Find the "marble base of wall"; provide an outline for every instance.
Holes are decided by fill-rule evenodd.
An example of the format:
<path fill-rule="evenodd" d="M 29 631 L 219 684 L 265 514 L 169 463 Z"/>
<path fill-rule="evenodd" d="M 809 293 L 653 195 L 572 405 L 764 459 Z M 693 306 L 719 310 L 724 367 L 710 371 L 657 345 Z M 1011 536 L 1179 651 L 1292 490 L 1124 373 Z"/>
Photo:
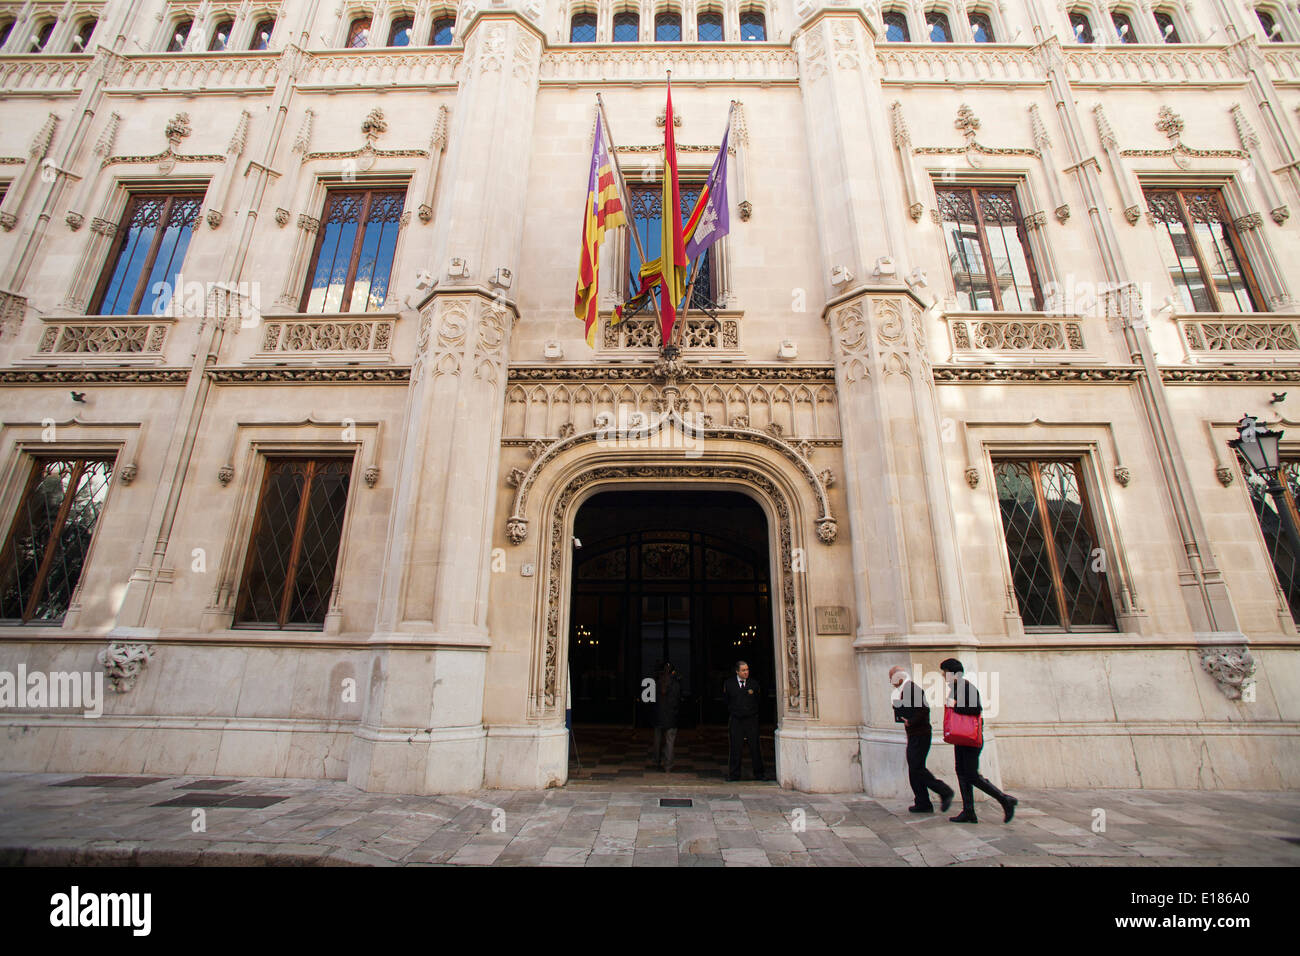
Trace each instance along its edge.
<path fill-rule="evenodd" d="M 775 730 L 776 769 L 778 781 L 782 787 L 808 792 L 854 792 L 862 790 L 862 783 L 858 757 L 859 750 L 856 731 L 853 727 L 829 727 L 797 723 L 789 723 Z"/>
<path fill-rule="evenodd" d="M 555 727 L 493 725 L 488 728 L 484 787 L 491 789 L 543 789 L 560 786 L 567 782 L 569 749 L 568 732 L 563 725 Z"/>

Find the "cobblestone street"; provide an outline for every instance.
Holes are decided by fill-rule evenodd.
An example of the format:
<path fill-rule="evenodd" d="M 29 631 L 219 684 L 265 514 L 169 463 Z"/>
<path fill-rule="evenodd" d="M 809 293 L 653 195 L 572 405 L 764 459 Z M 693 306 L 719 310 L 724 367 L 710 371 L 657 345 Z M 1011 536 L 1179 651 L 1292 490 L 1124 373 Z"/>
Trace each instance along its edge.
<path fill-rule="evenodd" d="M 1300 794 L 1292 792 L 1099 791 L 1015 790 L 1021 802 L 1012 824 L 1003 824 L 996 805 L 980 803 L 978 825 L 952 825 L 943 814 L 910 815 L 904 802 L 882 802 L 860 794 L 805 794 L 768 784 L 712 785 L 689 779 L 680 785 L 621 787 L 584 783 L 549 791 L 482 791 L 472 795 L 414 796 L 364 793 L 341 781 L 175 777 L 84 777 L 62 774 L 0 774 L 0 864 L 55 865 L 105 863 L 154 865 L 239 864 L 578 866 L 1215 866 L 1300 866 Z M 204 832 L 193 832 L 196 808 L 203 811 Z M 661 805 L 664 800 L 690 801 L 690 806 Z"/>

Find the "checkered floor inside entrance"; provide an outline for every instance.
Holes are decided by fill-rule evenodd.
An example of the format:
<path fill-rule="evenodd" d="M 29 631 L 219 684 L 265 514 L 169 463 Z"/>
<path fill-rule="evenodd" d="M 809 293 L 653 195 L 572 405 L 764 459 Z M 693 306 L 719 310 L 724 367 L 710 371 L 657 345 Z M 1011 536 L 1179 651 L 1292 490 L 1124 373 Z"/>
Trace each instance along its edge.
<path fill-rule="evenodd" d="M 728 729 L 721 726 L 705 726 L 679 729 L 677 733 L 672 773 L 668 774 L 655 768 L 652 755 L 653 729 L 610 725 L 576 725 L 570 741 L 569 780 L 576 781 L 656 782 L 668 779 L 690 778 L 722 782 L 725 778 L 728 765 Z M 774 741 L 770 728 L 760 728 L 760 739 L 765 767 L 769 780 L 775 776 Z M 753 780 L 750 756 L 747 750 L 742 756 L 742 780 Z"/>

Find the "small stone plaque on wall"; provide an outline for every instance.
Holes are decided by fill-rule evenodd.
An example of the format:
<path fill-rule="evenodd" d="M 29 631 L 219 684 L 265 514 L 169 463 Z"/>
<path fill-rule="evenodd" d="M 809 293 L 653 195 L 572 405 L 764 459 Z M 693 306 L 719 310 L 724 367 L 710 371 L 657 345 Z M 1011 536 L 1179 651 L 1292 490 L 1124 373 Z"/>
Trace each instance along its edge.
<path fill-rule="evenodd" d="M 817 635 L 847 635 L 852 633 L 850 612 L 847 607 L 839 606 L 817 606 L 815 610 Z"/>

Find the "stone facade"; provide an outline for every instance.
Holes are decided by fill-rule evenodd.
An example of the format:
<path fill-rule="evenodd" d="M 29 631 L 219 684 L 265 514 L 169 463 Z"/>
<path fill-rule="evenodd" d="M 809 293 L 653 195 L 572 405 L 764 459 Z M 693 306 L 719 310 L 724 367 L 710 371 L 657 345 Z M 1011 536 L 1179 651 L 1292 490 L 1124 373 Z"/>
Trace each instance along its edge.
<path fill-rule="evenodd" d="M 950 655 L 999 681 L 983 766 L 1006 786 L 1290 788 L 1300 783 L 1300 658 L 1297 631 L 1227 441 L 1243 411 L 1281 422 L 1300 450 L 1297 398 L 1272 400 L 1300 382 L 1300 245 L 1289 207 L 1300 200 L 1300 16 L 1277 4 L 1272 39 L 1249 12 L 1218 0 L 1131 8 L 1138 43 L 1107 42 L 1101 5 L 1084 4 L 1101 43 L 1074 43 L 1067 7 L 1030 0 L 977 4 L 723 3 L 723 43 L 698 43 L 694 0 L 684 3 L 684 43 L 651 41 L 656 4 L 640 3 L 640 43 L 611 43 L 614 4 L 596 3 L 596 43 L 569 42 L 577 2 L 278 4 L 109 0 L 103 3 L 0 3 L 0 23 L 16 21 L 0 53 L 0 513 L 8 529 L 38 454 L 110 453 L 116 470 L 83 573 L 61 625 L 0 625 L 0 671 L 107 671 L 112 687 L 103 717 L 0 709 L 0 769 L 328 777 L 373 790 L 425 793 L 560 785 L 567 777 L 564 685 L 573 515 L 597 489 L 652 487 L 740 490 L 762 503 L 773 536 L 779 781 L 790 788 L 896 795 L 905 787 L 902 734 L 892 718 L 886 673 L 897 662 L 931 672 Z M 717 249 L 718 332 L 697 329 L 677 363 L 657 363 L 653 341 L 632 327 L 587 346 L 571 307 L 586 166 L 599 91 L 629 180 L 658 166 L 666 70 L 672 70 L 682 172 L 700 178 L 711 164 L 733 99 L 732 232 Z M 1064 632 L 1024 627 L 1011 572 L 992 466 L 1007 453 L 1069 455 L 1080 461 L 1115 617 L 1114 628 Z M 231 626 L 268 454 L 343 453 L 353 460 L 335 582 L 321 630 L 253 630 Z M 378 312 L 309 315 L 299 311 L 328 190 L 343 183 L 405 188 L 388 292 Z M 947 184 L 1011 187 L 1045 302 L 1029 313 L 961 309 L 935 191 Z M 1143 188 L 1219 187 L 1262 302 L 1249 318 L 1180 309 Z M 91 314 L 130 196 L 151 188 L 202 194 L 175 308 L 160 316 Z M 957 43 L 887 42 L 883 14 L 903 14 L 916 41 L 940 8 Z M 601 310 L 615 304 L 625 251 L 618 236 L 604 247 Z M 763 9 L 767 40 L 740 40 L 739 16 Z M 413 45 L 380 47 L 392 24 L 410 14 Z M 817 626 L 825 608 L 848 608 L 848 634 Z M 370 16 L 374 43 L 345 48 L 357 17 Z M 1172 17 L 1181 43 L 1163 42 L 1152 10 Z M 450 44 L 422 45 L 443 20 L 455 20 Z M 43 52 L 27 52 L 45 17 L 56 18 Z M 987 17 L 996 42 L 972 43 L 976 15 Z M 164 52 L 182 19 L 194 23 L 180 51 Z M 99 18 L 88 43 L 73 47 L 83 15 Z M 211 35 L 229 21 L 227 49 L 208 53 Z M 268 49 L 248 51 L 269 16 Z"/>

